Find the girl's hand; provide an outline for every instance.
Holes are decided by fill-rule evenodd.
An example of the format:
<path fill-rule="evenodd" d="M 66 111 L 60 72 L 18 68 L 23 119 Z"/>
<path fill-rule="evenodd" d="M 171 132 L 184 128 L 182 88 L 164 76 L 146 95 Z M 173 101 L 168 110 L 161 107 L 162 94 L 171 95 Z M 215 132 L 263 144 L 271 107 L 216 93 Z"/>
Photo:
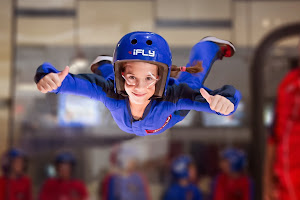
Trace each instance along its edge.
<path fill-rule="evenodd" d="M 38 90 L 42 92 L 42 93 L 46 93 L 56 89 L 61 86 L 61 84 L 67 75 L 68 75 L 69 71 L 69 66 L 66 66 L 64 70 L 58 73 L 50 73 L 43 77 L 37 84 L 37 86 Z"/>
<path fill-rule="evenodd" d="M 201 95 L 205 98 L 208 103 L 209 103 L 211 110 L 213 110 L 219 113 L 226 115 L 230 114 L 234 109 L 234 104 L 226 98 L 220 95 L 214 95 L 216 96 L 211 95 L 203 88 L 201 88 L 200 91 Z"/>

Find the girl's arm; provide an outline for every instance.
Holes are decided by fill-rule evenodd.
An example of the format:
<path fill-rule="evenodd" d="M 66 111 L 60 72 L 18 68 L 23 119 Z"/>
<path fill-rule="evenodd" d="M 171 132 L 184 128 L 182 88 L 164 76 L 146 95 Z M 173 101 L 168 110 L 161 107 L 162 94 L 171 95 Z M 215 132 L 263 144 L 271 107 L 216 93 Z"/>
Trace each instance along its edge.
<path fill-rule="evenodd" d="M 56 69 L 49 63 L 44 63 L 37 69 L 35 77 L 35 81 L 39 90 L 44 93 L 50 92 L 55 93 L 66 93 L 84 96 L 104 102 L 105 102 L 106 98 L 111 96 L 115 96 L 113 82 L 111 81 L 107 81 L 102 77 L 95 74 L 80 74 L 76 75 L 68 73 L 68 68 L 60 72 Z"/>
<path fill-rule="evenodd" d="M 181 84 L 177 85 L 174 85 L 168 88 L 168 91 L 166 96 L 167 100 L 171 101 L 176 104 L 176 110 L 191 110 L 202 111 L 219 114 L 220 115 L 230 115 L 234 113 L 238 106 L 241 96 L 240 92 L 230 85 L 226 85 L 219 89 L 211 91 L 205 91 L 204 89 L 198 90 L 194 90 L 190 88 L 187 84 Z"/>

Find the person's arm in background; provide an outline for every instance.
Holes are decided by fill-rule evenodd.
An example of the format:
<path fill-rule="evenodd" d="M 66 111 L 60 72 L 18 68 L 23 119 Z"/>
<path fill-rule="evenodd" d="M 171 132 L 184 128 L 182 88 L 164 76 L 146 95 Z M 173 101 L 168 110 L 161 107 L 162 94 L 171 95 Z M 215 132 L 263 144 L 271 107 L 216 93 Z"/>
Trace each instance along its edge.
<path fill-rule="evenodd" d="M 245 200 L 254 200 L 254 187 L 252 179 L 248 176 L 246 176 L 243 182 L 243 195 L 242 199 Z"/>
<path fill-rule="evenodd" d="M 81 194 L 81 198 L 78 198 L 78 200 L 89 200 L 89 194 L 85 184 L 83 182 L 79 181 L 79 189 Z"/>
<path fill-rule="evenodd" d="M 275 189 L 274 174 L 273 166 L 275 158 L 275 143 L 271 141 L 268 141 L 266 145 L 265 153 L 265 157 L 263 181 L 264 185 L 263 192 L 263 200 L 274 200 L 278 199 L 278 195 Z"/>
<path fill-rule="evenodd" d="M 112 176 L 111 174 L 107 174 L 100 183 L 99 192 L 99 200 L 109 200 L 109 196 L 108 196 L 109 194 L 110 184 L 112 180 Z"/>
<path fill-rule="evenodd" d="M 144 175 L 140 174 L 139 175 L 141 179 L 141 182 L 145 197 L 146 200 L 151 200 L 151 195 L 149 190 L 150 188 L 149 189 L 149 185 L 148 181 Z"/>
<path fill-rule="evenodd" d="M 27 195 L 25 199 L 29 200 L 33 200 L 32 189 L 32 184 L 31 179 L 28 179 L 27 192 L 27 194 L 25 195 Z"/>
<path fill-rule="evenodd" d="M 224 187 L 224 183 L 223 183 L 221 175 L 220 174 L 216 176 L 213 180 L 211 184 L 211 191 L 210 198 L 208 199 L 213 200 L 220 200 L 224 199 L 225 194 Z"/>
<path fill-rule="evenodd" d="M 55 190 L 53 190 L 52 183 L 51 185 L 50 181 L 45 181 L 45 182 L 42 187 L 39 194 L 38 200 L 50 200 L 54 199 L 54 195 L 53 197 Z"/>

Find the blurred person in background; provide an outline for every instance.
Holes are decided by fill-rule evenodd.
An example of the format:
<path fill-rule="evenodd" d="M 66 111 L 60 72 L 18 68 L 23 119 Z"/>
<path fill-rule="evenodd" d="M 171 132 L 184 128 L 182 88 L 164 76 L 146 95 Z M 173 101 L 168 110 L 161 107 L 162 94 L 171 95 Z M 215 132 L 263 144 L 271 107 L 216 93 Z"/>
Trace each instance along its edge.
<path fill-rule="evenodd" d="M 120 150 L 120 145 L 118 144 L 113 146 L 109 159 L 110 165 L 107 172 L 104 176 L 100 182 L 98 192 L 99 200 L 108 200 L 113 199 L 113 192 L 114 186 L 113 188 L 115 177 L 120 174 L 120 169 L 118 165 L 117 158 L 118 160 L 118 154 Z"/>
<path fill-rule="evenodd" d="M 198 185 L 198 181 L 199 181 L 198 177 L 198 173 L 196 164 L 193 162 L 192 161 L 189 165 L 188 170 L 188 174 L 190 183 L 194 183 L 192 184 Z"/>
<path fill-rule="evenodd" d="M 277 97 L 275 109 L 275 114 L 272 126 L 267 140 L 264 171 L 264 191 L 263 195 L 264 200 L 300 200 L 300 157 L 299 159 L 300 151 L 300 135 L 299 137 L 300 129 L 300 66 L 299 62 L 300 52 L 300 41 L 299 39 L 298 48 L 298 55 L 297 59 L 294 58 L 290 60 L 290 70 L 281 81 L 277 90 Z"/>
<path fill-rule="evenodd" d="M 194 164 L 192 160 L 189 156 L 183 155 L 185 156 L 180 156 L 175 159 L 172 163 L 171 170 L 173 180 L 171 184 L 167 189 L 164 195 L 163 200 L 202 200 L 202 194 L 201 192 L 195 183 L 196 179 L 196 169 Z"/>
<path fill-rule="evenodd" d="M 137 149 L 133 148 L 129 148 L 125 147 L 126 148 L 121 148 L 118 152 L 117 160 L 117 164 L 119 169 L 118 172 L 110 175 L 109 181 L 105 182 L 108 184 L 103 187 L 107 189 L 103 193 L 106 194 L 106 198 L 102 200 L 151 200 L 149 189 L 148 182 L 144 175 L 138 171 L 138 160 L 136 154 Z"/>
<path fill-rule="evenodd" d="M 56 174 L 57 174 L 55 178 L 50 178 L 46 180 L 41 189 L 39 197 L 39 200 L 88 200 L 88 193 L 85 184 L 81 181 L 74 178 L 73 174 L 76 163 L 76 158 L 69 152 L 62 152 L 56 156 L 55 160 Z"/>
<path fill-rule="evenodd" d="M 128 159 L 122 161 L 121 166 L 121 173 L 115 177 L 115 183 L 116 191 L 115 189 L 116 195 L 116 200 L 149 200 L 151 199 L 149 191 L 149 185 L 147 180 L 144 175 L 140 173 L 137 169 L 137 162 L 138 162 L 136 158 L 130 157 L 132 158 L 126 158 Z"/>
<path fill-rule="evenodd" d="M 220 167 L 221 171 L 212 182 L 211 196 L 211 200 L 249 200 L 253 199 L 253 185 L 252 181 L 249 176 L 245 173 L 246 161 L 246 156 L 244 152 L 238 149 L 228 148 L 221 152 Z"/>
<path fill-rule="evenodd" d="M 32 186 L 31 179 L 25 174 L 28 166 L 28 159 L 24 152 L 18 149 L 13 148 L 7 151 L 4 155 L 2 159 L 2 175 L 0 178 L 0 200 L 32 200 Z"/>

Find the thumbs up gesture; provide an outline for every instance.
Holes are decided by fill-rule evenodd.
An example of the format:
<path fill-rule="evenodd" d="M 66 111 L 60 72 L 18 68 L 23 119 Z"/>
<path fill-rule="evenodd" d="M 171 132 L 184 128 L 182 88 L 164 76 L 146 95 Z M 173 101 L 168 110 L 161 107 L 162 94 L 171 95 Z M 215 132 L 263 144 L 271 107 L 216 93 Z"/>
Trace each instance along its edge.
<path fill-rule="evenodd" d="M 42 92 L 42 93 L 46 93 L 56 89 L 61 86 L 61 84 L 67 75 L 68 75 L 69 71 L 69 66 L 66 66 L 64 70 L 60 72 L 56 73 L 50 73 L 43 77 L 37 84 L 37 86 L 38 90 Z"/>
<path fill-rule="evenodd" d="M 209 103 L 211 110 L 213 110 L 219 113 L 226 115 L 230 114 L 234 109 L 234 104 L 226 98 L 220 95 L 214 95 L 216 96 L 210 95 L 203 87 L 202 89 L 201 87 L 200 92 L 204 99 L 205 98 L 208 103 Z"/>

